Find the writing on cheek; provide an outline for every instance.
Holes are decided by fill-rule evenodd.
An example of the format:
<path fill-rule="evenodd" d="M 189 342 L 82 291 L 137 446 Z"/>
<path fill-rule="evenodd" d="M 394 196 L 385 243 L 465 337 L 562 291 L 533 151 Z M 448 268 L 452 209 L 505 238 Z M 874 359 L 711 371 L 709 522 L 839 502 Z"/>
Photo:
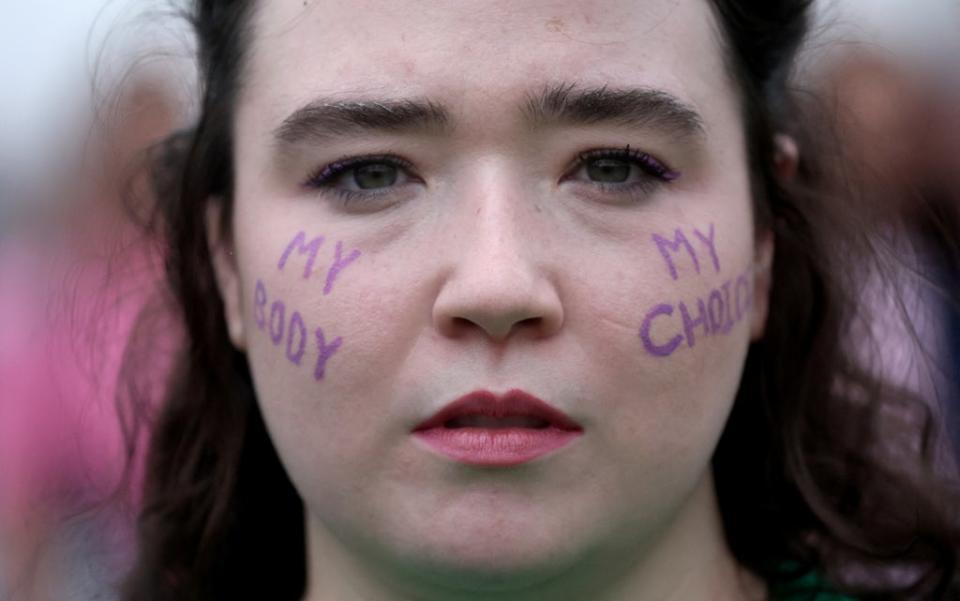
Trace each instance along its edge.
<path fill-rule="evenodd" d="M 749 312 L 751 300 L 751 275 L 749 271 L 738 275 L 698 297 L 675 302 L 664 301 L 656 304 L 646 312 L 639 331 L 639 336 L 646 352 L 654 357 L 669 357 L 683 347 L 693 348 L 699 338 L 728 334 Z M 700 275 L 712 265 L 713 273 L 721 273 L 721 263 L 717 252 L 715 224 L 711 222 L 705 230 L 698 228 L 676 228 L 671 236 L 652 233 L 652 240 L 664 262 L 666 269 L 672 280 L 679 280 L 681 276 Z"/>
<path fill-rule="evenodd" d="M 327 344 L 324 332 L 321 328 L 317 328 L 315 333 L 318 356 L 315 366 L 314 373 L 314 379 L 321 380 L 324 376 L 326 364 L 329 359 L 339 348 L 342 342 L 342 338 L 338 337 L 329 344 Z"/>
<path fill-rule="evenodd" d="M 654 357 L 668 357 L 680 349 L 685 340 L 687 348 L 693 348 L 699 336 L 706 337 L 729 334 L 734 326 L 748 316 L 752 300 L 752 289 L 749 270 L 711 290 L 704 295 L 673 304 L 666 302 L 658 303 L 646 313 L 639 332 L 645 351 Z M 655 328 L 658 334 L 654 335 Z"/>
<path fill-rule="evenodd" d="M 334 261 L 328 272 L 323 294 L 327 295 L 331 292 L 334 280 L 339 273 L 346 267 L 354 261 L 360 256 L 360 250 L 354 249 L 344 260 L 342 250 L 342 242 L 337 241 Z"/>
<path fill-rule="evenodd" d="M 674 315 L 674 309 L 673 305 L 665 303 L 660 303 L 648 312 L 643 322 L 640 332 L 641 339 L 647 352 L 655 356 L 662 357 L 671 355 L 683 341 L 683 337 L 679 333 L 663 344 L 657 344 L 652 340 L 650 331 L 653 324 L 654 319 L 661 316 L 668 317 Z"/>
<path fill-rule="evenodd" d="M 283 338 L 285 318 L 285 304 L 281 301 L 277 300 L 272 303 L 270 312 L 269 329 L 271 339 L 274 344 L 279 344 Z"/>
<path fill-rule="evenodd" d="M 317 257 L 326 238 L 321 235 L 313 237 L 308 242 L 306 232 L 300 231 L 293 238 L 285 248 L 278 262 L 277 267 L 279 271 L 283 271 L 292 257 L 306 257 L 302 279 L 309 279 L 313 273 Z M 339 274 L 348 266 L 360 257 L 361 253 L 358 249 L 354 249 L 347 253 L 344 252 L 344 245 L 342 241 L 337 241 L 335 247 L 332 261 L 327 269 L 323 294 L 328 295 L 332 292 L 333 286 Z"/>
<path fill-rule="evenodd" d="M 299 312 L 294 312 L 291 316 L 289 324 L 289 334 L 287 338 L 286 351 L 286 358 L 296 365 L 300 365 L 301 361 L 306 349 L 307 332 L 305 324 Z M 296 344 L 293 343 L 296 339 Z"/>
<path fill-rule="evenodd" d="M 679 255 L 678 259 L 683 258 L 685 253 L 697 274 L 701 274 L 701 263 L 694 245 L 684 233 L 681 228 L 676 228 L 672 240 L 657 233 L 652 234 L 652 239 L 665 262 L 668 272 L 673 280 L 679 280 L 679 274 L 674 255 Z M 716 273 L 720 273 L 721 267 L 715 244 L 715 226 L 711 221 L 707 235 L 696 228 L 692 228 L 692 238 L 696 241 L 701 253 L 706 252 L 709 256 Z M 682 265 L 687 261 L 681 261 Z"/>
<path fill-rule="evenodd" d="M 323 236 L 314 237 L 308 244 L 306 241 L 306 233 L 303 231 L 299 231 L 287 246 L 282 255 L 278 263 L 278 270 L 283 270 L 292 252 L 296 250 L 299 256 L 307 254 L 307 260 L 304 268 L 303 277 L 305 279 L 309 278 L 312 273 L 313 267 L 320 247 L 324 240 Z"/>
<path fill-rule="evenodd" d="M 266 322 L 265 308 L 267 301 L 266 291 L 262 282 L 259 279 L 256 284 L 254 300 L 254 310 L 255 320 L 259 328 L 263 329 Z"/>
<path fill-rule="evenodd" d="M 258 328 L 266 334 L 273 345 L 282 350 L 286 359 L 295 366 L 301 366 L 306 355 L 309 328 L 301 313 L 295 310 L 289 312 L 284 301 L 280 299 L 274 299 L 270 302 L 267 290 L 262 280 L 257 280 L 254 293 L 254 318 Z M 314 346 L 316 358 L 313 362 L 313 378 L 318 381 L 323 379 L 326 373 L 327 364 L 339 349 L 343 341 L 339 336 L 328 343 L 326 335 L 322 327 L 318 327 L 313 330 Z"/>

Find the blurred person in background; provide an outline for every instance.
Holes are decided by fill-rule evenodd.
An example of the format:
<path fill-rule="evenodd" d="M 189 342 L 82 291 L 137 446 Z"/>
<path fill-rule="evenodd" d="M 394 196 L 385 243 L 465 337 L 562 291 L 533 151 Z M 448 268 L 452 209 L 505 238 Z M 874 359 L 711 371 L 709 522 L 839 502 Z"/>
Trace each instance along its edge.
<path fill-rule="evenodd" d="M 131 202 L 143 201 L 149 190 L 148 182 L 130 179 L 131 161 L 174 126 L 183 113 L 166 81 L 151 74 L 128 77 L 114 93 L 117 99 L 96 123 L 79 163 L 44 187 L 59 202 L 45 201 L 36 212 L 19 211 L 17 226 L 0 239 L 0 382 L 4 383 L 0 405 L 0 599 L 54 601 L 110 597 L 111 583 L 129 562 L 132 517 L 136 512 L 139 473 L 135 467 L 124 481 L 127 458 L 122 421 L 118 419 L 116 398 L 124 392 L 116 387 L 125 369 L 143 369 L 141 385 L 160 386 L 176 331 L 159 310 L 149 307 L 162 271 L 159 257 L 131 223 Z M 148 328 L 157 355 L 149 366 L 123 365 L 123 349 L 134 328 Z M 139 390 L 140 397 L 149 397 L 151 390 Z M 152 313 L 151 323 L 137 318 Z"/>
<path fill-rule="evenodd" d="M 177 3 L 166 0 L 41 0 L 4 5 L 0 22 L 0 78 L 4 83 L 0 92 L 0 278 L 0 599 L 20 601 L 108 598 L 118 573 L 129 563 L 132 516 L 136 513 L 138 469 L 125 444 L 133 416 L 117 412 L 117 397 L 125 395 L 121 373 L 136 368 L 144 373 L 139 396 L 149 398 L 166 371 L 167 344 L 173 344 L 177 331 L 152 304 L 161 258 L 134 226 L 138 203 L 147 201 L 150 185 L 141 177 L 131 182 L 131 170 L 147 147 L 185 119 L 191 91 L 184 89 L 183 67 L 192 68 L 183 47 L 176 19 L 168 18 Z M 122 359 L 126 340 L 134 330 L 160 331 L 151 340 L 157 351 L 150 365 L 134 365 Z"/>
<path fill-rule="evenodd" d="M 810 68 L 816 97 L 826 103 L 836 115 L 838 161 L 845 166 L 843 176 L 857 191 L 866 230 L 871 231 L 881 264 L 864 265 L 864 302 L 880 319 L 872 325 L 872 336 L 865 336 L 863 354 L 872 355 L 876 368 L 887 378 L 935 403 L 933 409 L 943 415 L 943 427 L 953 442 L 955 457 L 960 457 L 960 312 L 956 299 L 960 284 L 960 112 L 960 4 L 945 15 L 925 5 L 925 11 L 905 2 L 897 13 L 887 3 L 888 19 L 904 18 L 893 37 L 885 20 L 857 19 L 856 1 L 851 8 L 833 15 L 843 24 L 856 23 L 860 28 L 840 27 L 846 43 L 835 43 L 817 56 L 818 62 Z"/>

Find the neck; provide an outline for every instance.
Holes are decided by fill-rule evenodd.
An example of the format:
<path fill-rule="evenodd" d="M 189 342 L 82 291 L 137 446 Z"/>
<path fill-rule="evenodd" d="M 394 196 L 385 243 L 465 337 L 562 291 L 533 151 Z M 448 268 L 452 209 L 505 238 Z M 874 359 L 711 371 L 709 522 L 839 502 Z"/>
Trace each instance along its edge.
<path fill-rule="evenodd" d="M 574 568 L 563 568 L 560 573 L 536 586 L 511 589 L 501 586 L 495 591 L 472 591 L 424 582 L 415 575 L 386 567 L 383 557 L 372 559 L 362 549 L 345 547 L 328 529 L 308 515 L 306 520 L 308 555 L 308 586 L 304 601 L 341 601 L 348 598 L 375 601 L 520 601 L 531 599 L 591 599 L 597 601 L 634 601 L 639 598 L 672 601 L 751 601 L 765 598 L 766 588 L 762 581 L 737 564 L 726 544 L 710 470 L 670 524 L 651 541 L 630 547 L 618 546 L 615 552 L 594 555 Z"/>

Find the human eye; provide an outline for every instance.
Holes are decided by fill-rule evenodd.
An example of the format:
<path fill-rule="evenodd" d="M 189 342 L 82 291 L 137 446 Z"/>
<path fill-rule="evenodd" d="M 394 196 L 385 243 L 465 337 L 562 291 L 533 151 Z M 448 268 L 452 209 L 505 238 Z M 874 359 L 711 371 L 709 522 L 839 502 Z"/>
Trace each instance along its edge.
<path fill-rule="evenodd" d="M 345 205 L 361 201 L 383 200 L 408 184 L 422 181 L 412 174 L 412 164 L 404 159 L 390 155 L 365 155 L 344 158 L 322 166 L 309 176 L 303 184 L 306 188 L 332 195 Z"/>
<path fill-rule="evenodd" d="M 647 153 L 633 149 L 628 145 L 624 148 L 608 148 L 592 150 L 580 153 L 572 167 L 566 171 L 561 180 L 575 182 L 580 185 L 587 185 L 605 195 L 614 196 L 626 196 L 632 198 L 641 198 L 652 192 L 658 187 L 676 180 L 681 175 L 665 163 Z"/>

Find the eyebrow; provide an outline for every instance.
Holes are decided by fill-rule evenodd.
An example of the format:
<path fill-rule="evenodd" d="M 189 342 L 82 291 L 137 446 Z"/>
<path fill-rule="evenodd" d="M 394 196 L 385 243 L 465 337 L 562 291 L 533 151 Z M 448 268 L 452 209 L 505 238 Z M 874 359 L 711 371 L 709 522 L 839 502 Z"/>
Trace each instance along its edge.
<path fill-rule="evenodd" d="M 441 105 L 428 100 L 408 99 L 357 100 L 345 101 L 329 99 L 318 99 L 297 110 L 284 120 L 274 131 L 274 140 L 281 146 L 293 145 L 306 140 L 338 136 L 372 130 L 398 131 L 432 131 L 443 133 L 450 129 L 451 120 L 449 112 Z"/>
<path fill-rule="evenodd" d="M 588 125 L 606 123 L 637 127 L 653 127 L 687 138 L 705 137 L 704 121 L 697 111 L 675 96 L 662 90 L 650 88 L 613 88 L 606 86 L 584 89 L 568 83 L 547 86 L 538 94 L 528 96 L 523 112 L 527 120 L 535 127 L 554 125 Z"/>
<path fill-rule="evenodd" d="M 609 123 L 637 127 L 654 127 L 685 138 L 705 136 L 703 119 L 692 107 L 668 92 L 650 88 L 581 87 L 570 83 L 559 83 L 546 86 L 538 93 L 528 94 L 519 111 L 530 128 L 539 129 L 555 126 L 573 126 Z M 274 141 L 281 148 L 308 141 L 372 131 L 449 133 L 453 128 L 453 120 L 448 109 L 441 104 L 427 99 L 366 99 L 344 100 L 320 97 L 293 112 L 273 132 Z"/>

